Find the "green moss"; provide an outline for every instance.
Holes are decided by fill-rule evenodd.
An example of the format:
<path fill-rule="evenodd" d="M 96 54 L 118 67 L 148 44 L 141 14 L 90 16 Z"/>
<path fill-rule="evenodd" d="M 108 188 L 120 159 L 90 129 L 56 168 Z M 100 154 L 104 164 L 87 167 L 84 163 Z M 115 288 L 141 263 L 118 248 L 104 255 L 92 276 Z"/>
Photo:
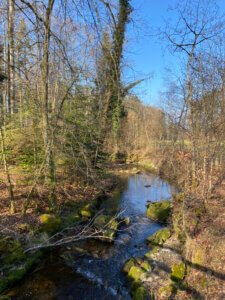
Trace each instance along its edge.
<path fill-rule="evenodd" d="M 28 224 L 24 223 L 26 224 L 22 224 L 17 227 L 19 228 L 17 228 L 20 233 L 26 233 L 32 231 L 32 226 Z"/>
<path fill-rule="evenodd" d="M 40 226 L 40 230 L 49 233 L 51 233 L 57 230 L 59 227 L 61 223 L 61 219 L 58 217 L 57 219 L 54 215 L 48 214 L 44 214 L 40 216 L 41 225 Z"/>
<path fill-rule="evenodd" d="M 26 272 L 30 270 L 32 266 L 36 263 L 38 259 L 42 257 L 43 254 L 42 251 L 39 251 L 33 254 L 30 254 L 28 255 L 26 260 L 25 265 L 24 267 Z"/>
<path fill-rule="evenodd" d="M 137 280 L 141 279 L 142 275 L 146 272 L 144 270 L 136 266 L 132 266 L 130 269 L 129 273 L 128 274 L 128 279 L 130 280 L 139 281 Z"/>
<path fill-rule="evenodd" d="M 182 281 L 185 275 L 185 265 L 183 262 L 179 265 L 174 264 L 172 267 L 171 280 L 175 282 L 179 282 Z"/>
<path fill-rule="evenodd" d="M 148 238 L 147 241 L 150 245 L 154 247 L 155 246 L 159 245 L 159 246 L 163 245 L 166 240 L 171 236 L 171 232 L 169 228 L 164 228 L 166 229 L 162 229 L 158 231 Z"/>
<path fill-rule="evenodd" d="M 145 300 L 149 299 L 149 294 L 147 290 L 143 287 L 139 287 L 134 294 L 133 299 L 134 300 Z"/>
<path fill-rule="evenodd" d="M 24 253 L 23 255 L 23 250 L 24 249 L 20 248 L 16 250 L 5 257 L 4 256 L 3 262 L 6 264 L 10 264 L 16 261 L 20 261 L 24 259 L 25 257 Z"/>
<path fill-rule="evenodd" d="M 9 272 L 7 280 L 9 285 L 11 285 L 20 280 L 24 277 L 25 273 L 25 270 L 23 269 L 15 269 L 17 270 L 13 270 Z"/>
<path fill-rule="evenodd" d="M 137 262 L 136 262 L 135 258 L 132 258 L 128 260 L 123 267 L 123 271 L 126 273 L 130 273 L 129 272 L 132 266 L 137 266 Z"/>
<path fill-rule="evenodd" d="M 152 268 L 152 266 L 151 262 L 147 261 L 145 261 L 141 264 L 141 268 L 147 272 L 150 272 Z"/>
<path fill-rule="evenodd" d="M 19 240 L 14 239 L 10 236 L 6 236 L 6 237 L 0 239 L 0 253 L 2 253 L 2 259 L 5 264 L 10 264 L 16 261 L 18 261 L 22 260 L 25 256 L 23 253 L 23 249 Z"/>
<path fill-rule="evenodd" d="M 103 240 L 106 241 L 112 241 L 115 239 L 117 228 L 118 230 L 119 225 L 118 221 L 111 217 L 106 215 L 99 215 L 94 221 L 94 226 L 98 229 L 104 229 L 103 234 Z"/>
<path fill-rule="evenodd" d="M 80 214 L 82 217 L 91 218 L 94 216 L 95 212 L 94 206 L 90 204 L 89 204 L 85 206 L 80 210 Z"/>
<path fill-rule="evenodd" d="M 151 259 L 153 255 L 159 251 L 160 249 L 160 247 L 154 246 L 151 251 L 145 254 L 145 256 L 147 259 Z"/>
<path fill-rule="evenodd" d="M 106 229 L 105 231 L 104 229 L 103 236 L 103 241 L 110 242 L 114 241 L 116 235 L 116 231 L 112 229 Z"/>
<path fill-rule="evenodd" d="M 11 298 L 9 296 L 5 295 L 1 296 L 0 295 L 0 300 L 10 300 Z"/>
<path fill-rule="evenodd" d="M 148 208 L 146 212 L 146 216 L 151 219 L 155 221 L 159 221 L 160 222 L 165 223 L 169 217 L 171 212 L 171 201 L 169 200 L 166 201 L 162 200 L 161 201 L 152 203 L 148 206 Z"/>

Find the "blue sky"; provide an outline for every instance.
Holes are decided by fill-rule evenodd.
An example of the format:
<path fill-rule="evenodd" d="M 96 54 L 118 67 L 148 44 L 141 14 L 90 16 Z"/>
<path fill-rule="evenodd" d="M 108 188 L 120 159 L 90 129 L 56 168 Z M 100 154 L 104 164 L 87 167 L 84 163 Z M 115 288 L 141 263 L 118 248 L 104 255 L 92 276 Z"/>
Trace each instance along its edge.
<path fill-rule="evenodd" d="M 143 77 L 147 74 L 152 74 L 151 78 L 138 86 L 134 91 L 145 104 L 160 106 L 159 92 L 163 91 L 164 85 L 165 68 L 169 67 L 173 69 L 179 69 L 179 63 L 180 59 L 178 55 L 169 53 L 166 41 L 159 40 L 159 38 L 154 35 L 154 29 L 161 27 L 163 29 L 164 23 L 165 25 L 164 19 L 168 20 L 169 19 L 175 20 L 176 16 L 174 12 L 168 11 L 168 7 L 177 3 L 177 0 L 132 0 L 131 3 L 135 10 L 133 15 L 134 25 L 131 23 L 128 28 L 128 34 L 129 38 L 127 47 L 128 51 L 126 55 L 127 61 L 131 62 L 131 66 L 128 73 L 133 74 L 133 70 L 135 70 L 136 77 L 139 78 Z M 215 2 L 219 5 L 221 12 L 225 12 L 225 0 L 218 0 Z"/>

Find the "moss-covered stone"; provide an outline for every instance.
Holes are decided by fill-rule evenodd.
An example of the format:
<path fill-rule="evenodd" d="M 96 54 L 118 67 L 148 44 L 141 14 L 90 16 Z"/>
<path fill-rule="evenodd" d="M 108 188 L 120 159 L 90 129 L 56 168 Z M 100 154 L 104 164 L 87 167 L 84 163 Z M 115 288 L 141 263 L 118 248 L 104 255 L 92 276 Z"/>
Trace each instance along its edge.
<path fill-rule="evenodd" d="M 160 250 L 160 247 L 154 246 L 151 251 L 145 254 L 145 258 L 149 259 L 153 258 L 151 257 Z"/>
<path fill-rule="evenodd" d="M 40 226 L 40 230 L 49 233 L 51 233 L 57 230 L 59 227 L 61 223 L 61 219 L 58 217 L 57 219 L 54 215 L 48 214 L 44 214 L 40 216 L 40 220 L 41 224 Z"/>
<path fill-rule="evenodd" d="M 158 202 L 154 202 L 150 204 L 149 204 L 148 208 L 146 212 L 146 216 L 152 220 L 164 223 L 167 221 L 170 215 L 171 211 L 171 201 L 169 200 L 166 201 L 162 200 Z"/>
<path fill-rule="evenodd" d="M 148 300 L 149 298 L 149 294 L 147 290 L 148 289 L 146 289 L 143 287 L 139 287 L 135 292 L 133 298 L 133 300 Z"/>
<path fill-rule="evenodd" d="M 179 265 L 174 264 L 172 267 L 171 280 L 175 282 L 179 282 L 182 281 L 185 275 L 185 265 L 183 262 Z"/>
<path fill-rule="evenodd" d="M 123 271 L 126 273 L 130 273 L 129 272 L 132 266 L 137 266 L 137 262 L 136 262 L 135 258 L 132 258 L 128 260 L 123 267 Z"/>
<path fill-rule="evenodd" d="M 116 236 L 116 231 L 112 229 L 109 228 L 109 229 L 104 230 L 103 235 L 103 241 L 110 242 L 114 241 L 114 240 Z"/>
<path fill-rule="evenodd" d="M 171 232 L 169 228 L 164 228 L 166 229 L 162 229 L 158 231 L 152 235 L 147 239 L 147 241 L 152 247 L 156 246 L 160 246 L 163 245 L 166 240 L 171 236 Z"/>
<path fill-rule="evenodd" d="M 80 214 L 82 217 L 91 218 L 93 217 L 95 213 L 95 209 L 94 205 L 89 204 L 85 206 L 80 210 Z"/>
<path fill-rule="evenodd" d="M 100 230 L 103 229 L 103 239 L 104 241 L 108 241 L 110 242 L 114 240 L 116 235 L 116 232 L 119 226 L 119 222 L 115 219 L 110 217 L 111 216 L 103 215 L 99 215 L 94 221 L 94 226 L 98 229 Z"/>
<path fill-rule="evenodd" d="M 22 260 L 25 256 L 23 253 L 23 249 L 19 240 L 14 239 L 10 236 L 7 236 L 0 239 L 0 252 L 2 260 L 5 264 L 10 264 L 14 262 L 14 261 L 18 261 Z"/>
<path fill-rule="evenodd" d="M 142 269 L 136 266 L 132 266 L 130 269 L 129 273 L 128 274 L 128 279 L 131 280 L 137 281 L 141 279 L 141 278 L 145 273 L 146 272 Z"/>
<path fill-rule="evenodd" d="M 141 268 L 147 272 L 150 272 L 152 269 L 152 263 L 148 261 L 145 261 L 141 264 Z"/>

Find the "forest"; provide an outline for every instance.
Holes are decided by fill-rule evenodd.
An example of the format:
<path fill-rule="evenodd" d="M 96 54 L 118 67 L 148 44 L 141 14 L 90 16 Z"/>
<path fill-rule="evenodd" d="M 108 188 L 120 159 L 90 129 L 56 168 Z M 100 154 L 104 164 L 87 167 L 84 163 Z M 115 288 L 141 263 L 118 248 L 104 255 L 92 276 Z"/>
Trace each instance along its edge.
<path fill-rule="evenodd" d="M 168 52 L 181 57 L 179 74 L 173 70 L 165 70 L 165 85 L 160 94 L 159 106 L 151 106 L 143 103 L 141 95 L 137 95 L 136 88 L 146 80 L 147 76 L 127 76 L 127 55 L 131 23 L 135 25 L 136 12 L 130 0 L 42 0 L 1 0 L 0 8 L 0 228 L 0 299 L 41 299 L 10 294 L 11 289 L 35 267 L 38 261 L 68 244 L 77 251 L 77 240 L 113 238 L 105 235 L 107 230 L 114 234 L 119 225 L 112 225 L 114 221 L 125 224 L 130 220 L 120 219 L 120 212 L 102 227 L 96 221 L 102 212 L 99 203 L 110 197 L 121 181 L 120 175 L 148 172 L 175 186 L 179 193 L 173 194 L 169 219 L 163 223 L 172 232 L 165 247 L 160 239 L 149 243 L 153 253 L 171 247 L 181 252 L 182 260 L 171 267 L 167 279 L 163 278 L 159 287 L 138 275 L 142 272 L 151 272 L 138 262 L 127 271 L 131 286 L 129 298 L 121 298 L 117 294 L 114 299 L 223 299 L 225 294 L 224 279 L 225 259 L 222 254 L 225 248 L 224 232 L 225 226 L 225 12 L 218 5 L 217 1 L 203 0 L 184 1 L 172 8 L 178 19 L 166 21 L 155 34 L 159 40 L 166 42 Z M 84 294 L 82 299 L 105 299 L 103 295 L 93 298 Z M 68 226 L 72 229 L 73 236 L 68 231 Z M 81 299 L 74 295 L 72 299 Z M 42 299 L 54 299 L 46 296 Z"/>

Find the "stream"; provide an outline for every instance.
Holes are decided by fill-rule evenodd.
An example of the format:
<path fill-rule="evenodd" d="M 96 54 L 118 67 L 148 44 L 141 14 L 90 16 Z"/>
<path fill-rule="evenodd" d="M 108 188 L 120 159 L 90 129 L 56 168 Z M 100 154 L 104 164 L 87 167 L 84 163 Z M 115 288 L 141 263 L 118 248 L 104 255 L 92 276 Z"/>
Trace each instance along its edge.
<path fill-rule="evenodd" d="M 146 243 L 146 239 L 157 231 L 163 227 L 145 217 L 146 205 L 149 201 L 157 201 L 170 199 L 172 194 L 176 192 L 175 187 L 155 175 L 143 172 L 143 173 L 121 177 L 120 183 L 111 198 L 107 199 L 102 205 L 101 209 L 104 209 L 106 213 L 115 214 L 121 211 L 123 217 L 129 217 L 131 221 L 131 225 L 118 232 L 115 242 L 111 244 L 95 240 L 91 240 L 79 243 L 79 246 L 87 250 L 89 254 L 78 256 L 74 254 L 73 266 L 67 267 L 53 251 L 46 257 L 34 271 L 30 274 L 17 286 L 10 293 L 12 299 L 32 299 L 36 300 L 65 299 L 71 300 L 76 299 L 80 300 L 125 299 L 132 299 L 129 293 L 129 284 L 126 279 L 126 275 L 122 271 L 123 266 L 130 257 L 143 256 L 150 250 Z"/>

